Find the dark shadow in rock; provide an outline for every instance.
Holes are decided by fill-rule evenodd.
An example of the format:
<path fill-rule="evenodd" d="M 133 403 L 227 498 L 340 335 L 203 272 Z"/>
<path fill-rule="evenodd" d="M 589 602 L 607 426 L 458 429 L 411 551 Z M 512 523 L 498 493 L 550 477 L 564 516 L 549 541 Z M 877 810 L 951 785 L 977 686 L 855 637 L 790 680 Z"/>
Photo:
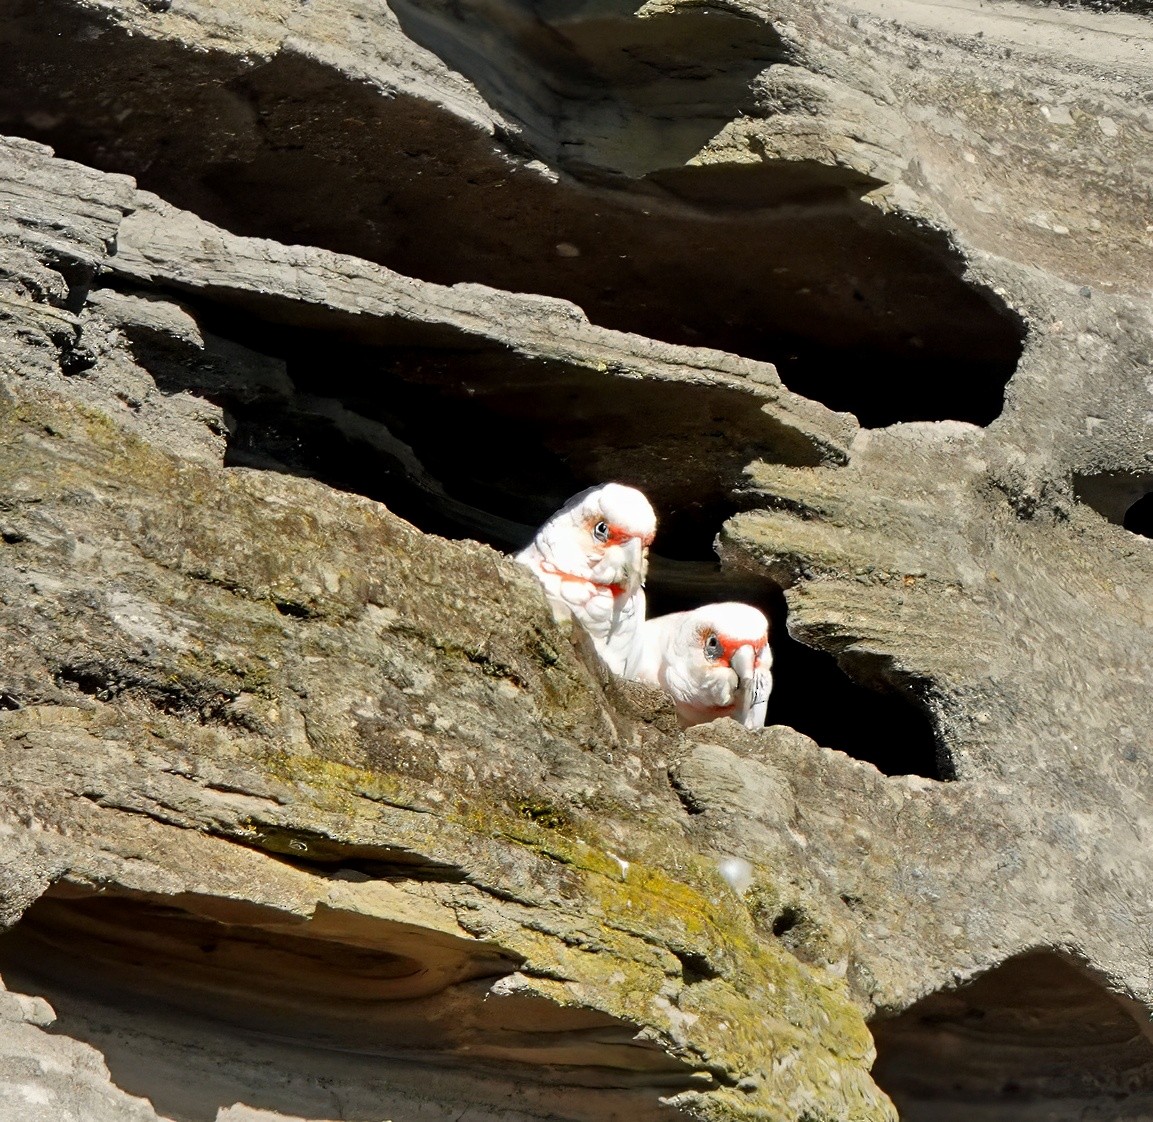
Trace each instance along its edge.
<path fill-rule="evenodd" d="M 749 459 L 774 455 L 763 443 L 765 425 L 756 401 L 738 394 L 710 394 L 690 385 L 644 381 L 606 380 L 574 367 L 524 359 L 505 351 L 442 352 L 419 350 L 342 354 L 332 348 L 312 365 L 299 353 L 287 366 L 297 392 L 290 401 L 246 410 L 230 408 L 236 424 L 230 443 L 229 462 L 264 467 L 268 456 L 291 469 L 378 499 L 425 530 L 451 537 L 473 537 L 507 550 L 524 546 L 537 526 L 578 490 L 610 479 L 642 488 L 661 514 L 661 549 L 678 557 L 708 547 L 714 529 L 734 508 L 730 491 Z"/>
<path fill-rule="evenodd" d="M 1142 474 L 1123 472 L 1110 472 L 1094 475 L 1074 477 L 1074 489 L 1077 499 L 1091 507 L 1109 521 L 1142 536 L 1153 537 L 1153 472 Z"/>
<path fill-rule="evenodd" d="M 449 1122 L 475 1109 L 496 1112 L 514 1122 L 547 1116 L 590 1122 L 616 1115 L 654 1122 L 674 1114 L 659 1098 L 689 1087 L 691 1070 L 636 1036 L 633 1027 L 595 1011 L 557 1006 L 530 995 L 492 993 L 491 979 L 511 974 L 520 963 L 491 944 L 320 905 L 308 918 L 238 900 L 187 894 L 169 897 L 108 889 L 99 893 L 58 885 L 35 903 L 15 927 L 0 937 L 0 966 L 7 989 L 45 998 L 57 1013 L 49 1032 L 89 1044 L 99 1052 L 117 1088 L 150 1101 L 159 1113 L 178 1122 L 215 1122 L 222 1110 L 237 1104 L 294 1118 L 378 1122 L 383 1116 Z"/>
<path fill-rule="evenodd" d="M 1126 512 L 1122 525 L 1133 533 L 1149 538 L 1153 538 L 1153 492 L 1150 492 L 1133 504 Z"/>
<path fill-rule="evenodd" d="M 390 882 L 415 881 L 426 883 L 464 883 L 468 873 L 458 866 L 437 861 L 424 854 L 394 846 L 366 845 L 334 840 L 320 832 L 298 828 L 277 827 L 263 824 L 252 836 L 233 836 L 231 840 L 251 847 L 295 868 L 308 870 L 343 880 L 386 880 Z"/>
<path fill-rule="evenodd" d="M 860 666 L 851 677 L 831 655 L 797 641 L 782 627 L 774 644 L 774 687 L 766 722 L 789 725 L 827 747 L 838 749 L 853 757 L 871 763 L 886 775 L 915 775 L 938 780 L 953 780 L 956 775 L 923 708 L 906 690 L 898 689 L 881 673 L 863 673 Z"/>
<path fill-rule="evenodd" d="M 954 778 L 951 763 L 941 750 L 931 724 L 923 709 L 904 690 L 900 690 L 879 673 L 869 673 L 865 667 L 854 667 L 857 677 L 850 677 L 831 655 L 803 644 L 789 634 L 785 598 L 775 584 L 713 565 L 669 563 L 657 557 L 651 566 L 648 593 L 650 615 L 686 610 L 705 602 L 734 599 L 754 604 L 769 616 L 773 666 L 773 683 L 766 724 L 788 725 L 823 745 L 872 764 L 886 775 L 912 774 L 941 781 Z"/>
<path fill-rule="evenodd" d="M 934 993 L 895 1017 L 872 1023 L 879 1056 L 872 1071 L 876 1082 L 894 1099 L 903 1122 L 1040 1122 L 1044 1119 L 1078 1119 L 1141 1120 L 1153 1116 L 1153 1051 L 1147 1013 L 1106 988 L 1106 981 L 1075 960 L 1051 951 L 1033 951 L 1014 958 L 959 989 Z"/>
<path fill-rule="evenodd" d="M 802 464 L 818 463 L 823 451 L 761 410 L 762 399 L 732 386 L 613 377 L 574 363 L 536 359 L 446 328 L 424 328 L 418 343 L 410 326 L 401 325 L 399 341 L 382 329 L 376 346 L 346 339 L 337 322 L 300 327 L 267 321 L 254 309 L 185 300 L 205 338 L 202 352 L 138 323 L 122 323 L 135 357 L 165 393 L 188 391 L 218 404 L 228 416 L 228 464 L 300 474 L 378 500 L 428 533 L 480 540 L 505 551 L 518 550 L 566 499 L 583 488 L 609 479 L 641 487 L 661 516 L 660 550 L 668 557 L 711 560 L 714 529 L 738 508 L 735 493 L 750 459 Z"/>
<path fill-rule="evenodd" d="M 52 144 L 62 156 L 136 177 L 141 186 L 230 230 L 354 254 L 435 283 L 480 282 L 499 289 L 553 295 L 577 303 L 594 323 L 676 343 L 711 347 L 776 363 L 788 387 L 837 409 L 856 412 L 867 425 L 951 418 L 985 425 L 1001 411 L 1003 390 L 1022 352 L 1023 325 L 994 294 L 965 280 L 963 260 L 943 237 L 860 201 L 871 184 L 849 170 L 789 162 L 740 167 L 673 167 L 634 179 L 584 170 L 553 181 L 492 135 L 423 99 L 357 82 L 287 46 L 271 60 L 257 61 L 129 34 L 62 0 L 11 3 L 0 51 L 0 130 Z M 750 69 L 775 60 L 772 30 L 756 22 L 710 11 L 706 56 L 741 45 L 702 120 L 658 134 L 671 158 L 696 139 L 681 133 L 720 114 L 739 115 Z M 702 13 L 621 22 L 618 11 L 589 33 L 617 70 L 672 74 L 676 85 L 678 66 L 688 66 L 671 26 L 696 26 Z M 552 137 L 559 148 L 580 151 L 583 137 Z"/>
<path fill-rule="evenodd" d="M 1110 12 L 1123 12 L 1153 18 L 1153 0 L 1037 0 L 1041 5 L 1076 10 L 1085 10 L 1105 13 Z"/>

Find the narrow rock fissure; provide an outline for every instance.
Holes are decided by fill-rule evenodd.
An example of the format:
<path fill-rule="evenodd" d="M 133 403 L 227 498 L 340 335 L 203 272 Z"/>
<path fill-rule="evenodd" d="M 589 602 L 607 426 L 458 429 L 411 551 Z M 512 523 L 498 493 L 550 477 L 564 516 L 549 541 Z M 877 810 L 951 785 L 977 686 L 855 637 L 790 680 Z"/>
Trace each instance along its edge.
<path fill-rule="evenodd" d="M 248 728 L 252 720 L 230 706 L 238 694 L 233 691 L 208 682 L 191 680 L 181 681 L 174 673 L 162 681 L 146 662 L 136 666 L 126 660 L 113 663 L 94 659 L 63 662 L 56 670 L 56 684 L 63 687 L 71 687 L 102 702 L 109 702 L 128 697 L 140 700 L 160 712 L 175 715 L 204 724 L 216 723 Z"/>
<path fill-rule="evenodd" d="M 319 833 L 273 827 L 263 823 L 252 838 L 230 836 L 234 840 L 265 853 L 289 865 L 339 880 L 356 881 L 378 880 L 464 883 L 469 875 L 458 866 L 436 861 L 422 854 L 397 848 L 359 845 L 335 841 Z"/>
<path fill-rule="evenodd" d="M 1035 0 L 1035 2 L 1042 5 L 1074 10 L 1083 10 L 1101 12 L 1124 12 L 1153 18 L 1153 2 L 1149 0 Z"/>
<path fill-rule="evenodd" d="M 791 182 L 798 169 L 792 162 L 735 168 L 673 166 L 640 178 L 618 177 L 611 188 L 567 176 L 555 182 L 495 147 L 491 136 L 403 92 L 383 99 L 376 89 L 287 49 L 261 64 L 126 33 L 58 0 L 48 0 L 10 18 L 0 52 L 0 130 L 52 144 L 63 157 L 136 177 L 141 186 L 231 231 L 350 253 L 434 283 L 479 282 L 499 289 L 558 296 L 579 305 L 594 323 L 675 343 L 705 346 L 776 363 L 787 387 L 836 409 L 855 412 L 867 426 L 950 418 L 985 425 L 1001 412 L 1003 390 L 1022 352 L 1023 324 L 998 298 L 964 278 L 964 261 L 944 237 L 867 206 L 856 173 L 839 183 Z M 737 115 L 746 73 L 725 96 Z M 630 20 L 644 36 L 661 20 Z M 680 15 L 668 22 L 689 27 L 697 17 Z M 746 40 L 757 24 L 739 20 Z M 765 62 L 759 46 L 747 62 Z M 380 152 L 404 154 L 382 162 Z"/>

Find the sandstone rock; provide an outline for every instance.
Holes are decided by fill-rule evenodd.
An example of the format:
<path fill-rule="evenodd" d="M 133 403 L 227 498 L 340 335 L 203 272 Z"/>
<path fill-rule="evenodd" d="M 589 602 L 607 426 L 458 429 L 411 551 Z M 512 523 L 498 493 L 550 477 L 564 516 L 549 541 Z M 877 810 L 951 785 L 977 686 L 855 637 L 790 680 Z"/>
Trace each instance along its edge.
<path fill-rule="evenodd" d="M 0 1119 L 179 1120 L 538 1118 L 884 1119 L 903 1118 L 1142 1117 L 1150 1100 L 1148 802 L 1153 553 L 1132 511 L 1153 484 L 1149 439 L 1148 231 L 1142 228 L 1151 24 L 1127 13 L 852 0 L 715 7 L 669 0 L 632 9 L 315 0 L 308 4 L 53 0 L 0 7 L 0 355 L 0 974 Z M 612 475 L 646 486 L 663 516 L 653 601 L 749 595 L 775 613 L 779 662 L 801 641 L 931 725 L 935 764 L 893 745 L 895 722 L 864 729 L 888 771 L 805 735 L 806 710 L 849 705 L 834 666 L 792 675 L 794 724 L 752 733 L 722 722 L 681 733 L 660 694 L 610 679 L 579 635 L 555 625 L 532 578 L 502 554 L 569 489 Z"/>

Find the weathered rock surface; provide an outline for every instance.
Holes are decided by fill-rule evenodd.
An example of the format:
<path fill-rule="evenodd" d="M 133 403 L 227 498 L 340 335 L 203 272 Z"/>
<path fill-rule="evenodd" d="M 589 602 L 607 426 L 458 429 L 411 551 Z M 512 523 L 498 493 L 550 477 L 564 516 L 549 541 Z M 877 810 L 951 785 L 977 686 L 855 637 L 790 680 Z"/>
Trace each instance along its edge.
<path fill-rule="evenodd" d="M 55 887 L 31 905 L 4 954 L 16 976 L 48 970 L 57 983 L 126 991 L 297 1040 L 298 1047 L 410 1052 L 429 1064 L 447 1055 L 543 1066 L 627 1095 L 629 1111 L 654 1112 L 658 1094 L 755 1101 L 780 1116 L 819 1100 L 817 1086 L 833 1078 L 848 1101 L 878 1111 L 880 1100 L 864 1079 L 869 1039 L 844 987 L 758 937 L 750 917 L 709 859 L 684 851 L 680 807 L 664 776 L 676 740 L 616 703 L 554 625 L 530 576 L 487 548 L 426 537 L 375 504 L 270 473 L 217 470 L 169 458 L 90 408 L 27 385 L 4 401 L 5 444 L 13 486 L 5 523 L 6 680 L 6 813 L 36 827 L 36 865 Z M 599 1117 L 608 1104 L 573 1092 L 573 1116 Z M 772 1038 L 780 1074 L 752 1043 Z M 692 1039 L 703 1030 L 714 1039 L 692 1059 Z M 505 988 L 467 984 L 495 976 Z"/>
<path fill-rule="evenodd" d="M 1153 490 L 1150 162 L 1153 23 L 1129 13 L 911 0 L 617 5 L 81 0 L 0 3 L 0 190 L 0 972 L 0 1119 L 213 1122 L 498 1118 L 890 1119 L 939 1119 L 1144 1118 L 1153 1113 L 1149 731 L 1153 724 L 1153 556 L 1144 496 Z M 761 599 L 777 622 L 778 695 L 763 733 L 720 722 L 683 734 L 658 694 L 611 680 L 579 637 L 554 624 L 533 579 L 501 555 L 569 492 L 610 475 L 646 487 L 663 519 L 650 592 L 659 607 L 736 593 Z"/>

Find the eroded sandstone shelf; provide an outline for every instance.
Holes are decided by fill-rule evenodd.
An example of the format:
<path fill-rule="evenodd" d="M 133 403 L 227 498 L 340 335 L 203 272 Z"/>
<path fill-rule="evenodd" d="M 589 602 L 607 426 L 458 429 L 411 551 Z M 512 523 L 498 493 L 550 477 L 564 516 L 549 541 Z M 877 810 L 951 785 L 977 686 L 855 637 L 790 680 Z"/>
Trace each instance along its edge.
<path fill-rule="evenodd" d="M 696 1118 L 772 1120 L 1142 1118 L 1150 1112 L 1149 813 L 1153 611 L 1150 248 L 1142 184 L 1152 143 L 1153 23 L 1126 12 L 859 0 L 806 4 L 501 4 L 12 0 L 0 8 L 0 407 L 0 1118 L 7 1122 L 208 1122 Z M 682 733 L 659 693 L 613 680 L 507 555 L 567 493 L 611 476 L 645 488 L 662 521 L 648 589 L 656 611 L 741 595 L 773 616 L 778 685 L 765 731 L 719 722 Z"/>

